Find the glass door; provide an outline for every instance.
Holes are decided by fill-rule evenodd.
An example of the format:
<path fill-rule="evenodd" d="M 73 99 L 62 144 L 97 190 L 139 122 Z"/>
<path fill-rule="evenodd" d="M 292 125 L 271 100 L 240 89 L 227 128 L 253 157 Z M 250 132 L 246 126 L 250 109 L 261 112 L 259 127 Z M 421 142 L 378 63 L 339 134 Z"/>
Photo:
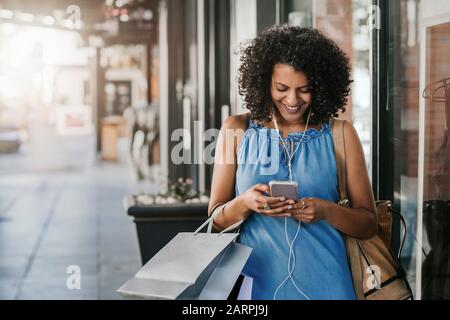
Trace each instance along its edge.
<path fill-rule="evenodd" d="M 416 264 L 417 280 L 422 285 L 417 290 L 417 295 L 424 299 L 450 299 L 450 137 L 450 60 L 450 12 L 429 18 L 423 22 L 421 33 L 420 86 L 422 94 L 419 108 L 420 112 L 419 123 L 419 184 L 418 197 L 419 201 L 418 216 L 418 234 L 421 244 L 417 255 L 422 257 Z"/>

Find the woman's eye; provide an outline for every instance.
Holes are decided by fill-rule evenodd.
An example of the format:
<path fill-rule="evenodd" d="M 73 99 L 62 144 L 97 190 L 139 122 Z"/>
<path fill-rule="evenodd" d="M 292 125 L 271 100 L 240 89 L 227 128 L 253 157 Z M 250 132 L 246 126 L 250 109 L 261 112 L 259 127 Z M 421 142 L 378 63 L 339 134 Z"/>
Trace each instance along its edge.
<path fill-rule="evenodd" d="M 284 88 L 277 88 L 277 90 L 281 92 L 284 92 L 288 89 Z"/>

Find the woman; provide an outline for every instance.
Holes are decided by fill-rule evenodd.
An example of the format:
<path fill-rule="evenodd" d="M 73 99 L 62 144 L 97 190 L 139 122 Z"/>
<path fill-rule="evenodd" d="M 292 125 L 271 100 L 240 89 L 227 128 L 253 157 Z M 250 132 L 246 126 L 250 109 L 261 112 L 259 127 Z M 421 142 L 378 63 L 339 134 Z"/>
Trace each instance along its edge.
<path fill-rule="evenodd" d="M 339 110 L 343 111 L 350 91 L 350 68 L 348 59 L 336 44 L 314 29 L 285 26 L 275 26 L 260 34 L 242 51 L 239 85 L 249 113 L 230 117 L 224 123 L 218 138 L 209 209 L 210 214 L 214 211 L 214 227 L 220 231 L 242 220 L 239 241 L 254 249 L 242 273 L 253 279 L 252 299 L 355 299 L 342 233 L 359 238 L 369 238 L 375 234 L 377 227 L 376 209 L 361 144 L 354 128 L 347 122 L 343 128 L 346 148 L 347 186 L 352 208 L 339 206 L 338 182 L 330 124 L 330 119 L 337 116 Z M 269 182 L 273 180 L 291 180 L 298 183 L 298 196 L 296 200 L 270 196 Z"/>

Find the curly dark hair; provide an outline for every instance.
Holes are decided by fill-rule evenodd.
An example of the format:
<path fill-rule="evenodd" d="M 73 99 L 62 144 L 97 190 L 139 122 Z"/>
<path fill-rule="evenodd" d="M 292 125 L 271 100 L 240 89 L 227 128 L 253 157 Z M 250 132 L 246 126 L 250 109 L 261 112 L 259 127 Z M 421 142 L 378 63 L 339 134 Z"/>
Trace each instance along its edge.
<path fill-rule="evenodd" d="M 241 51 L 239 74 L 239 92 L 244 98 L 245 104 L 251 113 L 252 118 L 258 122 L 266 123 L 269 119 L 273 104 L 270 89 L 273 70 L 275 65 L 280 63 L 292 66 L 295 70 L 303 72 L 307 76 L 312 96 L 311 106 L 312 110 L 310 122 L 316 124 L 322 123 L 337 115 L 338 109 L 344 112 L 350 90 L 351 78 L 350 80 L 351 69 L 348 57 L 334 42 L 323 35 L 320 31 L 310 28 L 304 28 L 286 25 L 278 25 L 269 28 L 262 32 L 245 47 Z"/>

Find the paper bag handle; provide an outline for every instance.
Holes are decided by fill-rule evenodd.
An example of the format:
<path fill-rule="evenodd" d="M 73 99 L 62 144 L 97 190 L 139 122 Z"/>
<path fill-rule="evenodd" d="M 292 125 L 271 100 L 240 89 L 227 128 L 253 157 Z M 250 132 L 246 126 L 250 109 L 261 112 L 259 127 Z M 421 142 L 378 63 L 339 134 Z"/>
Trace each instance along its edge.
<path fill-rule="evenodd" d="M 213 211 L 210 217 L 192 234 L 195 235 L 202 230 L 208 223 L 207 233 L 212 233 L 212 227 L 215 216 L 228 204 L 226 203 L 221 205 L 214 210 Z M 236 228 L 245 220 L 241 220 L 221 231 L 221 232 L 217 234 L 220 235 Z"/>

